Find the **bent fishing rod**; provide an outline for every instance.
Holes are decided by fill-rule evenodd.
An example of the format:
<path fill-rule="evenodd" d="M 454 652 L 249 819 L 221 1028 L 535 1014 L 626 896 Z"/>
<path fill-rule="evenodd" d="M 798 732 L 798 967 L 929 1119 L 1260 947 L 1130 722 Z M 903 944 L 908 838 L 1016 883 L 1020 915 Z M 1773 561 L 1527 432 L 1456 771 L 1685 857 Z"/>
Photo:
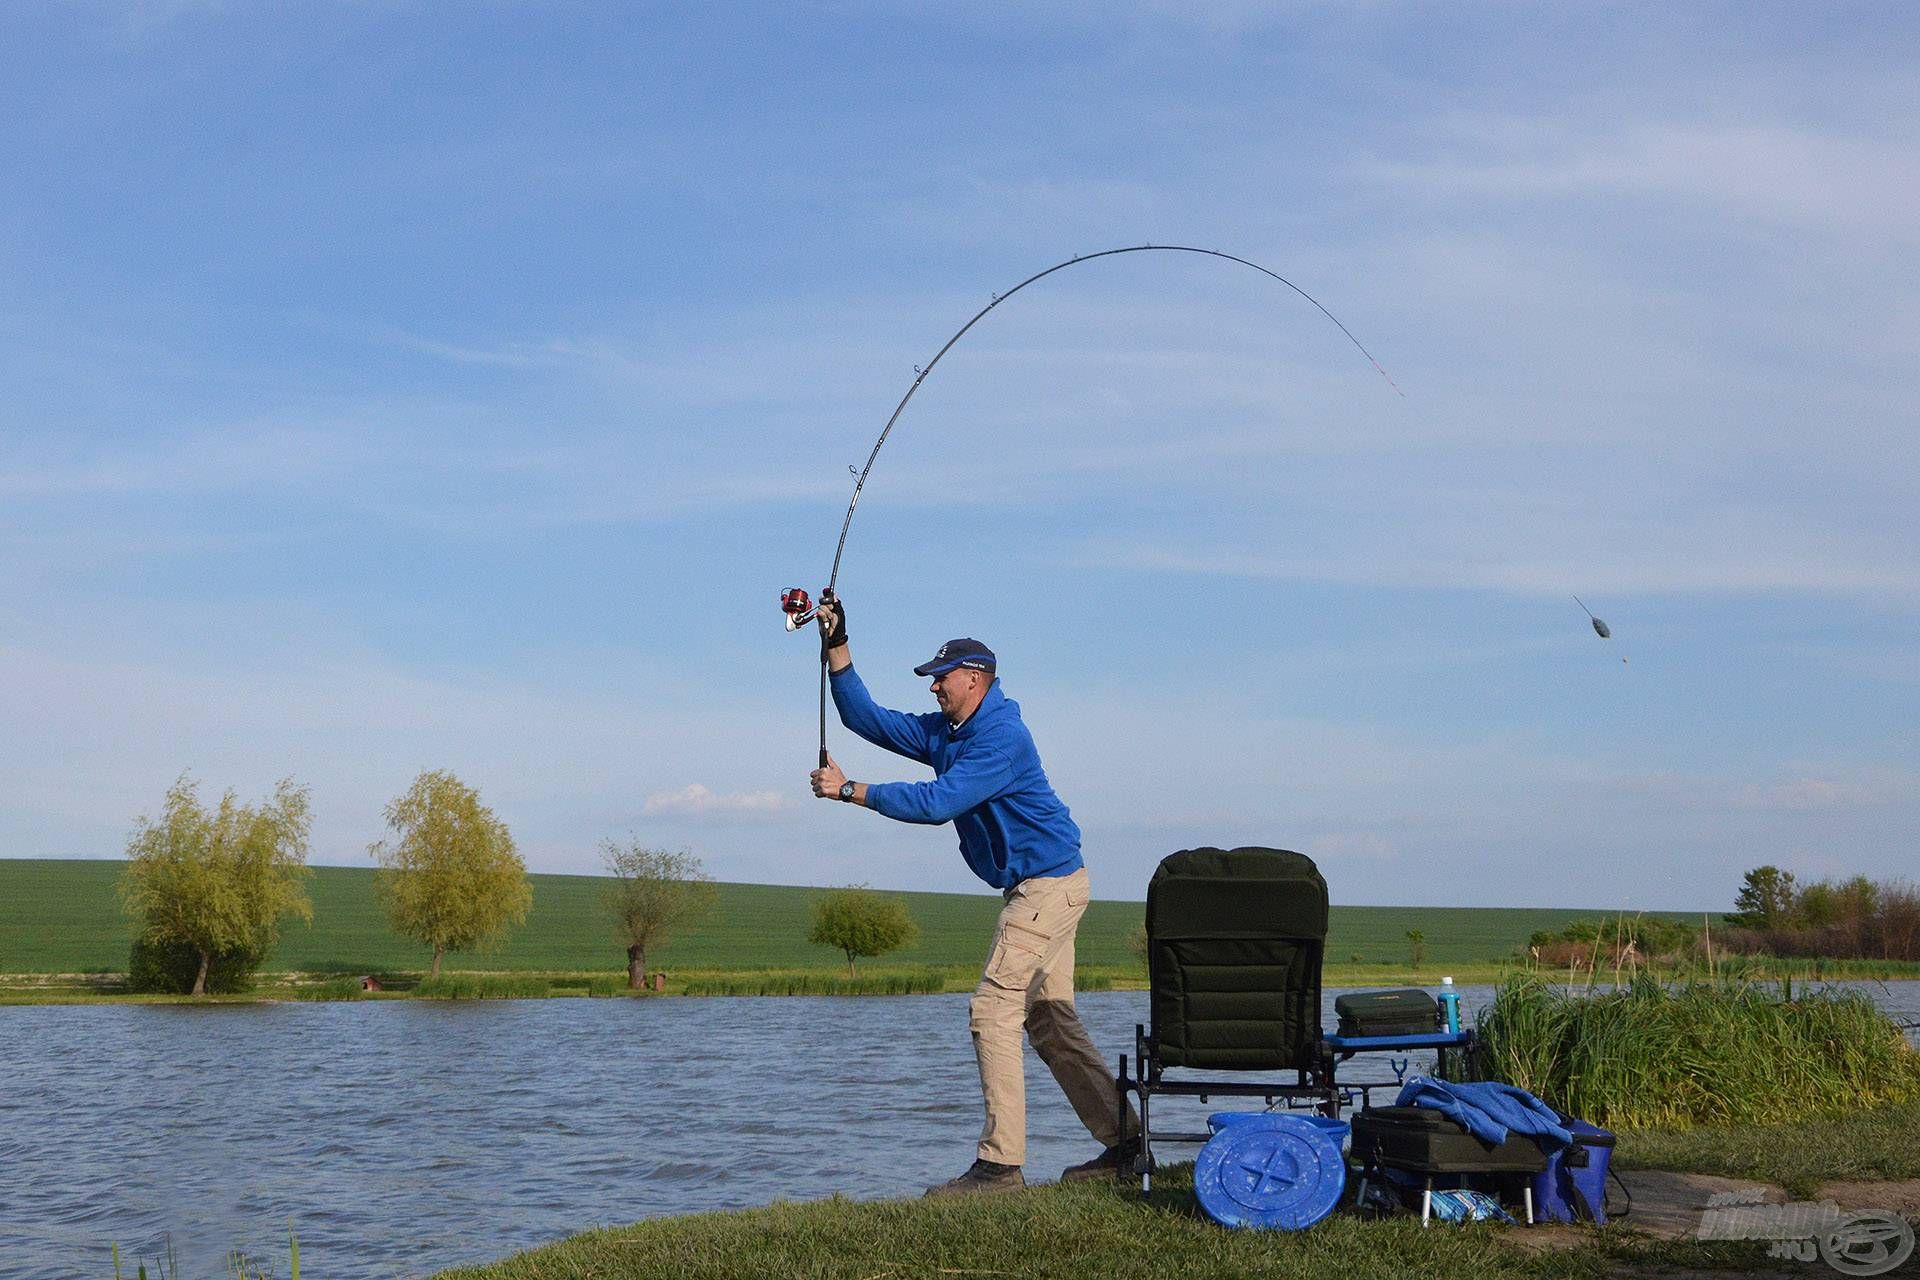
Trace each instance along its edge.
<path fill-rule="evenodd" d="M 1158 252 L 1193 254 L 1216 258 L 1255 270 L 1293 291 L 1333 323 L 1397 394 L 1404 395 L 1383 367 L 1342 321 L 1311 295 L 1290 280 L 1253 261 L 1222 251 L 1191 246 L 1147 244 L 1106 249 L 1092 254 L 1077 255 L 1035 273 L 1004 292 L 991 295 L 991 300 L 962 325 L 924 366 L 916 366 L 914 379 L 892 412 L 858 475 L 840 532 L 827 587 L 820 593 L 823 603 L 835 600 L 834 593 L 852 519 L 877 457 L 905 409 L 935 367 L 958 342 L 990 312 L 1022 290 L 1055 273 L 1094 260 L 1135 253 Z M 817 611 L 805 591 L 797 587 L 783 591 L 781 601 L 788 631 L 794 631 L 812 619 Z M 826 654 L 822 651 L 819 696 L 819 766 L 828 765 L 826 705 L 828 698 L 829 676 Z"/>

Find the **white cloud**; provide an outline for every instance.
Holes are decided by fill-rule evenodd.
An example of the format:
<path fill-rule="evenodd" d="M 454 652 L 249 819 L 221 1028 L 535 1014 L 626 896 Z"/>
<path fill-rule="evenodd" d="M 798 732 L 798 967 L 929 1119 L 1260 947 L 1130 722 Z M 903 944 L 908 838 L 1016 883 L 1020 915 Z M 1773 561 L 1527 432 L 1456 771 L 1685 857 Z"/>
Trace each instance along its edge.
<path fill-rule="evenodd" d="M 194 495 L 299 487 L 321 479 L 346 479 L 371 461 L 368 448 L 337 424 L 312 421 L 301 423 L 242 423 L 229 427 L 189 429 L 169 438 L 110 443 L 87 449 L 51 440 L 32 446 L 20 442 L 0 457 L 0 493 L 23 498 L 77 498 L 160 493 Z"/>
<path fill-rule="evenodd" d="M 1638 555 L 1596 551 L 1577 558 L 1515 549 L 1499 560 L 1488 560 L 1465 539 L 1429 530 L 1435 546 L 1419 557 L 1355 547 L 1352 554 L 1326 557 L 1276 555 L 1237 551 L 1175 551 L 1164 548 L 1112 545 L 1075 554 L 1070 562 L 1080 567 L 1283 581 L 1348 583 L 1395 588 L 1456 588 L 1562 596 L 1576 583 L 1585 591 L 1606 594 L 1794 591 L 1872 596 L 1920 596 L 1920 570 L 1907 563 L 1862 564 L 1840 555 L 1825 559 L 1783 548 L 1774 553 L 1721 540 L 1650 550 Z"/>
<path fill-rule="evenodd" d="M 648 796 L 643 811 L 648 815 L 770 814 L 783 808 L 784 798 L 780 792 L 770 790 L 726 793 L 716 793 L 700 783 L 692 783 L 678 790 L 656 792 Z"/>
<path fill-rule="evenodd" d="M 376 340 L 455 364 L 523 370 L 551 367 L 564 361 L 569 354 L 557 340 L 530 342 L 504 342 L 484 347 L 471 346 L 423 337 L 401 330 L 383 330 L 375 335 Z"/>
<path fill-rule="evenodd" d="M 287 773 L 314 788 L 314 861 L 356 863 L 380 830 L 380 808 L 422 768 L 448 768 L 476 787 L 513 830 L 534 870 L 588 869 L 598 839 L 631 829 L 664 843 L 696 843 L 703 854 L 720 851 L 721 837 L 673 830 L 675 821 L 762 820 L 778 806 L 766 799 L 783 782 L 800 794 L 811 734 L 804 722 L 785 738 L 769 731 L 758 691 L 744 699 L 689 695 L 686 669 L 667 669 L 631 652 L 572 652 L 532 663 L 533 676 L 514 679 L 470 671 L 424 672 L 316 630 L 308 644 L 329 654 L 287 652 L 288 639 L 238 612 L 219 612 L 206 618 L 207 634 L 247 634 L 261 649 L 247 662 L 226 651 L 116 656 L 75 634 L 60 649 L 0 645 L 1 770 L 8 800 L 0 817 L 0 854 L 31 856 L 95 856 L 117 852 L 133 815 L 150 810 L 171 780 L 186 768 L 212 789 L 258 795 Z M 705 812 L 685 807 L 642 811 L 645 787 L 682 770 L 732 777 L 741 789 Z M 162 614 L 143 614 L 130 630 L 175 631 Z"/>
<path fill-rule="evenodd" d="M 1772 776 L 1756 778 L 1703 772 L 1668 771 L 1619 775 L 1618 785 L 1625 792 L 1669 810 L 1719 814 L 1805 814 L 1864 811 L 1899 804 L 1920 789 L 1920 780 L 1908 769 L 1889 765 L 1830 762 L 1788 765 Z"/>
<path fill-rule="evenodd" d="M 1737 799 L 1743 806 L 1765 810 L 1811 811 L 1872 802 L 1873 795 L 1864 787 L 1827 778 L 1803 777 L 1764 783 L 1752 783 L 1740 788 Z"/>
<path fill-rule="evenodd" d="M 1401 850 L 1396 841 L 1376 831 L 1355 830 L 1324 833 L 1305 842 L 1305 852 L 1319 861 L 1362 860 L 1392 861 L 1400 858 Z"/>
<path fill-rule="evenodd" d="M 1582 197 L 1597 194 L 1676 197 L 1733 214 L 1807 228 L 1862 231 L 1911 241 L 1920 231 L 1911 211 L 1920 201 L 1920 151 L 1897 129 L 1880 136 L 1822 130 L 1797 123 L 1708 120 L 1631 120 L 1599 126 L 1568 118 L 1467 114 L 1441 121 L 1438 156 L 1408 160 L 1369 159 L 1355 164 L 1358 174 L 1424 192 L 1473 197 Z"/>

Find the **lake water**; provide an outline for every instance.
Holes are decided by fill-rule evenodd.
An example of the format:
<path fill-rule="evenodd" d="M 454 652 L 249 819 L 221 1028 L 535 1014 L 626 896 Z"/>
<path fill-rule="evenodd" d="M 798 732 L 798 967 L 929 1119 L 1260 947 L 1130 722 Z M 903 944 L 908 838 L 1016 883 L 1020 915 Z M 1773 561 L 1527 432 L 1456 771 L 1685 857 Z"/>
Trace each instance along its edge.
<path fill-rule="evenodd" d="M 287 1222 L 299 1237 L 304 1271 L 333 1280 L 387 1280 L 495 1258 L 589 1228 L 652 1216 L 845 1194 L 858 1198 L 903 1197 L 961 1171 L 971 1161 L 981 1113 L 963 995 L 922 997 L 645 999 L 174 1006 L 55 1006 L 0 1009 L 0 1276 L 15 1280 L 111 1275 L 108 1247 L 151 1260 L 171 1237 L 187 1280 L 223 1274 L 222 1257 L 236 1247 L 285 1275 Z M 1029 1053 L 1029 1179 L 1045 1180 L 1096 1151 L 1054 1084 Z M 1147 1016 L 1144 991 L 1082 994 L 1081 1015 L 1108 1058 L 1132 1051 L 1133 1026 Z M 1920 983 L 1859 984 L 1904 1021 L 1920 1019 Z M 1352 1079 L 1392 1079 L 1382 1055 L 1343 1067 Z M 1477 1008 L 1490 990 L 1466 987 L 1462 1004 Z"/>

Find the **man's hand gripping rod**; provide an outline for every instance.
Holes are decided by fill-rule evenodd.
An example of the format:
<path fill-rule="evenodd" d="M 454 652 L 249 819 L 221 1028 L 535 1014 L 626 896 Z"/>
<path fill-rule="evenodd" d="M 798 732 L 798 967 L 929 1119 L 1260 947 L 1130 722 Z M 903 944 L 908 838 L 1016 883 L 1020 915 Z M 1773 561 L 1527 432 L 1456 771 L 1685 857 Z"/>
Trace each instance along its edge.
<path fill-rule="evenodd" d="M 789 587 L 781 593 L 781 605 L 785 618 L 785 629 L 789 632 L 797 631 L 817 617 L 818 612 L 804 587 Z M 830 762 L 826 741 L 826 692 L 828 680 L 827 643 L 823 636 L 821 656 L 821 671 L 819 767 L 826 768 Z M 822 591 L 821 604 L 838 605 L 833 589 L 831 585 Z M 844 638 L 843 624 L 840 633 Z"/>

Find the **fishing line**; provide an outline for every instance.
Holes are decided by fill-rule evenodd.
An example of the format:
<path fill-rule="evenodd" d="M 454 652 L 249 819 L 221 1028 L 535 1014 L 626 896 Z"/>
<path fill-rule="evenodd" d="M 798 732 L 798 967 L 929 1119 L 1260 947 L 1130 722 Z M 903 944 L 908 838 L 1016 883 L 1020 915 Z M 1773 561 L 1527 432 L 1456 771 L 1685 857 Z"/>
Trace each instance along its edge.
<path fill-rule="evenodd" d="M 1095 260 L 1126 254 L 1153 252 L 1186 253 L 1216 258 L 1251 268 L 1292 290 L 1332 322 L 1399 396 L 1404 394 L 1377 359 L 1330 310 L 1293 282 L 1257 262 L 1221 251 L 1190 246 L 1148 244 L 1113 248 L 1086 255 L 1078 255 L 1029 276 L 1005 292 L 993 294 L 990 301 L 962 325 L 924 366 L 916 366 L 914 379 L 886 422 L 857 478 L 836 547 L 828 584 L 822 595 L 823 600 L 834 593 L 852 519 L 876 459 L 908 404 L 943 357 L 984 317 L 1021 290 L 1057 272 Z M 826 714 L 829 670 L 822 652 L 819 699 L 819 757 L 822 768 L 828 763 Z M 790 631 L 810 617 L 804 592 L 795 590 L 782 597 Z"/>

